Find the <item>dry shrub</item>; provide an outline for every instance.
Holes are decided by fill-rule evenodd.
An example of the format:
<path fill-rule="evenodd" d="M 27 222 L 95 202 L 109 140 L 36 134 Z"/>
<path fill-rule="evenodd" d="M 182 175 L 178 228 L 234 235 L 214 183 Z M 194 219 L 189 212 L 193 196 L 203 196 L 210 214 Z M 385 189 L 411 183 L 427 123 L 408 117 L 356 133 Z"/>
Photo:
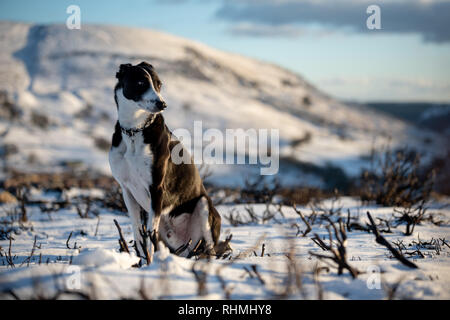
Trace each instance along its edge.
<path fill-rule="evenodd" d="M 302 100 L 303 105 L 307 107 L 311 106 L 312 105 L 311 98 L 308 96 L 304 96 Z"/>
<path fill-rule="evenodd" d="M 282 203 L 286 205 L 296 204 L 301 205 L 306 205 L 314 201 L 317 201 L 321 199 L 324 199 L 330 196 L 330 193 L 325 192 L 319 188 L 307 187 L 295 187 L 291 188 L 280 188 L 277 194 L 282 197 Z"/>
<path fill-rule="evenodd" d="M 31 114 L 31 119 L 30 119 L 32 124 L 44 130 L 46 130 L 50 125 L 50 121 L 47 115 L 40 113 L 36 111 L 33 111 Z"/>
<path fill-rule="evenodd" d="M 95 137 L 94 139 L 94 143 L 97 148 L 102 151 L 109 151 L 111 144 L 109 140 L 102 137 Z"/>
<path fill-rule="evenodd" d="M 21 111 L 10 99 L 7 92 L 5 91 L 0 91 L 0 119 L 3 119 L 11 121 L 11 120 L 15 120 L 19 119 L 22 115 Z"/>
<path fill-rule="evenodd" d="M 0 157 L 8 158 L 9 157 L 18 153 L 19 151 L 17 145 L 9 143 L 6 143 L 0 146 Z"/>
<path fill-rule="evenodd" d="M 426 168 L 421 165 L 421 159 L 419 154 L 414 150 L 406 148 L 397 149 L 393 151 L 387 148 L 383 151 L 379 152 L 373 150 L 371 160 L 371 168 L 363 172 L 361 178 L 361 187 L 360 196 L 363 201 L 374 201 L 378 204 L 385 206 L 410 207 L 422 201 L 427 201 L 433 188 L 434 172 L 433 168 Z"/>
<path fill-rule="evenodd" d="M 46 190 L 55 190 L 68 189 L 74 187 L 85 189 L 90 188 L 109 188 L 114 181 L 112 177 L 104 175 L 99 173 L 87 171 L 81 171 L 77 172 L 71 171 L 56 173 L 26 173 L 12 169 L 8 171 L 7 178 L 0 183 L 0 186 L 10 191 L 14 191 L 19 188 L 26 187 L 33 187 Z"/>
<path fill-rule="evenodd" d="M 436 175 L 434 189 L 437 192 L 449 196 L 450 194 L 450 160 L 449 162 L 450 156 L 450 147 L 445 156 L 441 157 L 437 157 L 432 161 L 430 165 L 430 169 L 436 170 Z"/>
<path fill-rule="evenodd" d="M 94 109 L 92 105 L 88 103 L 88 104 L 85 105 L 85 107 L 76 113 L 74 114 L 75 118 L 80 119 L 87 119 L 91 117 L 92 117 Z"/>
<path fill-rule="evenodd" d="M 107 208 L 126 213 L 127 209 L 122 196 L 122 192 L 119 184 L 118 184 L 115 180 L 110 183 L 108 187 L 105 187 L 105 194 L 103 202 L 103 205 Z"/>

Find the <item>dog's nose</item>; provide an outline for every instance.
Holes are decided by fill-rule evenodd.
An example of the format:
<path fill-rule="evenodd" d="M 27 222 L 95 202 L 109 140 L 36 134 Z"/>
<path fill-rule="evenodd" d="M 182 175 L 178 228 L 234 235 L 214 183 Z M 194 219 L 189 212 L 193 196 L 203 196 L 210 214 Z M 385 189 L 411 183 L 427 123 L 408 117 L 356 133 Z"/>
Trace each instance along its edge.
<path fill-rule="evenodd" d="M 160 110 L 162 111 L 163 110 L 167 107 L 166 103 L 163 101 L 158 100 L 156 103 L 156 107 Z"/>

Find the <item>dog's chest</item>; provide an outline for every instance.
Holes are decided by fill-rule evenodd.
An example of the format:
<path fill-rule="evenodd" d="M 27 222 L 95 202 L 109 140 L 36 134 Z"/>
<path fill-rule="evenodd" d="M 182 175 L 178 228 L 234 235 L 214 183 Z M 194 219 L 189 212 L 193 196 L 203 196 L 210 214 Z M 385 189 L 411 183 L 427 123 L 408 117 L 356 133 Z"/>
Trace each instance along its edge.
<path fill-rule="evenodd" d="M 151 168 L 153 160 L 153 155 L 149 144 L 145 144 L 143 134 L 137 134 L 131 137 L 124 135 L 122 135 L 123 140 L 118 147 L 110 149 L 110 163 L 113 176 L 119 181 L 121 185 L 129 189 L 137 201 L 145 208 L 149 205 L 149 201 L 150 197 L 149 192 L 149 188 L 152 183 L 152 177 Z"/>

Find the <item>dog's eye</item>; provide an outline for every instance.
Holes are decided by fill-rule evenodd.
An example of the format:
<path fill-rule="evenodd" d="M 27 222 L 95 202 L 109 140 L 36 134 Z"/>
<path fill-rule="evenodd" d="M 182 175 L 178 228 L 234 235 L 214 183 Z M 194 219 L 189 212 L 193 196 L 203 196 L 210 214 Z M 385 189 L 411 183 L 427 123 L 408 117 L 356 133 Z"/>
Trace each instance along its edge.
<path fill-rule="evenodd" d="M 142 81 L 138 81 L 137 84 L 137 85 L 142 87 L 143 86 L 146 84 Z"/>

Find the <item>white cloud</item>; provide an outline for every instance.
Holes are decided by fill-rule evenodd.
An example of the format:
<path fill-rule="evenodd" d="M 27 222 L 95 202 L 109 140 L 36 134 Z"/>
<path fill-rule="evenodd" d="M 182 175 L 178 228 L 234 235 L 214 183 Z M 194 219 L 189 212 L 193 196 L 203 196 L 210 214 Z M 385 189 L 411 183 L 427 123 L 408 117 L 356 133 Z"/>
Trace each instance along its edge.
<path fill-rule="evenodd" d="M 295 38 L 300 36 L 304 34 L 304 31 L 300 27 L 289 25 L 284 25 L 270 26 L 262 24 L 244 23 L 239 23 L 232 26 L 227 30 L 233 35 L 240 36 L 265 37 L 273 37 L 275 36 L 280 37 Z"/>

